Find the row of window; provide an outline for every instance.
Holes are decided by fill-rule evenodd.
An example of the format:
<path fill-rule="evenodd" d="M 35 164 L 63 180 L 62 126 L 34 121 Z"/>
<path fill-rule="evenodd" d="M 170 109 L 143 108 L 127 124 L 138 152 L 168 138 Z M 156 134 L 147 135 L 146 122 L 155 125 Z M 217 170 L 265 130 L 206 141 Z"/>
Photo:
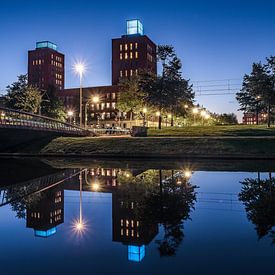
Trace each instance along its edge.
<path fill-rule="evenodd" d="M 94 110 L 104 110 L 105 108 L 107 109 L 112 108 L 110 109 L 115 109 L 116 107 L 116 102 L 110 102 L 112 103 L 106 102 L 108 103 L 93 104 L 91 105 L 91 109 Z"/>
<path fill-rule="evenodd" d="M 62 83 L 62 80 L 60 80 L 56 79 L 55 82 L 56 85 L 62 85 L 63 81 Z"/>
<path fill-rule="evenodd" d="M 44 64 L 44 59 L 36 59 L 38 60 L 33 60 L 32 63 L 34 65 L 39 65 Z"/>
<path fill-rule="evenodd" d="M 62 79 L 62 75 L 57 73 L 55 75 L 56 80 L 57 79 Z"/>
<path fill-rule="evenodd" d="M 97 175 L 98 176 L 111 176 L 116 177 L 117 170 L 115 169 L 105 169 L 101 168 L 103 169 L 96 169 L 98 170 L 92 169 L 90 172 L 91 175 L 93 176 Z"/>
<path fill-rule="evenodd" d="M 62 68 L 63 67 L 62 63 L 54 61 L 55 60 L 51 60 L 51 65 L 53 65 L 57 67 Z"/>
<path fill-rule="evenodd" d="M 121 219 L 120 222 L 121 227 L 125 226 L 127 227 L 131 226 L 132 228 L 136 227 L 139 227 L 139 221 L 135 221 L 133 220 L 129 221 L 128 219 L 125 220 Z"/>
<path fill-rule="evenodd" d="M 120 77 L 126 77 L 136 75 L 138 75 L 138 69 L 132 70 L 132 69 L 130 70 L 123 70 L 125 71 L 121 70 L 120 71 Z"/>
<path fill-rule="evenodd" d="M 131 233 L 131 237 L 135 237 L 135 232 L 132 228 Z M 129 229 L 126 229 L 125 232 L 127 234 L 125 234 L 128 238 L 129 234 Z M 123 235 L 124 237 L 124 229 L 122 228 L 120 233 L 122 237 Z M 137 230 L 136 235 L 136 237 L 139 238 L 139 233 Z"/>
<path fill-rule="evenodd" d="M 55 60 L 60 61 L 58 62 L 62 62 L 62 58 L 58 56 L 55 56 Z M 52 53 L 51 55 L 51 59 L 54 59 L 54 55 Z"/>
<path fill-rule="evenodd" d="M 138 43 L 136 42 L 134 43 L 124 44 L 120 44 L 120 51 L 121 51 L 125 50 L 123 51 L 133 50 L 134 47 L 137 51 L 138 47 Z"/>
<path fill-rule="evenodd" d="M 134 59 L 138 59 L 139 55 L 139 54 L 136 50 L 133 55 L 133 52 L 128 53 L 128 52 L 123 53 L 125 54 L 121 53 L 120 54 L 120 60 L 126 59 L 125 60 L 136 58 Z"/>

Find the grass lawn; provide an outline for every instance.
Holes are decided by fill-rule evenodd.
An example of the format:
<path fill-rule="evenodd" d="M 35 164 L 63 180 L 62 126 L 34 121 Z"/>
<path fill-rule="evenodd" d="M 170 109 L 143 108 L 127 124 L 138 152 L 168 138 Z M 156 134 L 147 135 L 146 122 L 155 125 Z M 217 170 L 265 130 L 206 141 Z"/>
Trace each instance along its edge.
<path fill-rule="evenodd" d="M 74 155 L 100 156 L 133 157 L 159 157 L 164 156 L 177 158 L 194 157 L 224 157 L 251 158 L 256 157 L 260 158 L 271 157 L 275 157 L 275 139 L 271 139 L 251 138 L 253 139 L 239 138 L 224 139 L 218 138 L 206 138 L 194 139 L 178 137 L 172 138 L 97 138 L 70 138 L 65 137 L 55 139 L 42 149 L 40 153 L 45 154 Z"/>
<path fill-rule="evenodd" d="M 153 137 L 154 136 L 176 136 L 174 137 L 180 136 L 184 137 L 191 136 L 275 136 L 275 127 L 267 128 L 267 126 L 262 126 L 252 125 L 254 126 L 246 125 L 233 125 L 231 126 L 197 126 L 175 127 L 165 127 L 160 130 L 153 128 L 149 128 L 148 135 Z"/>

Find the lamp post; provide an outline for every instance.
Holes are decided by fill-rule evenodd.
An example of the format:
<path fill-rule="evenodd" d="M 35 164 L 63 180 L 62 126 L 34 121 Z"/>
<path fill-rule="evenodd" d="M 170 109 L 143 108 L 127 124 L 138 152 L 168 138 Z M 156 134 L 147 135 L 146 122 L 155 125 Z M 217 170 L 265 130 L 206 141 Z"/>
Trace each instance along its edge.
<path fill-rule="evenodd" d="M 202 125 L 204 125 L 204 119 L 206 115 L 206 111 L 204 110 L 202 110 L 200 114 L 202 118 Z"/>
<path fill-rule="evenodd" d="M 195 122 L 196 119 L 195 118 L 199 111 L 198 108 L 196 108 L 196 107 L 192 109 L 192 111 L 194 118 L 194 125 L 196 121 Z"/>
<path fill-rule="evenodd" d="M 161 129 L 161 114 L 159 110 L 158 112 L 157 110 L 156 115 L 158 118 L 159 129 Z"/>
<path fill-rule="evenodd" d="M 80 100 L 79 107 L 79 116 L 80 122 L 79 124 L 81 128 L 82 126 L 82 96 L 82 83 L 83 75 L 85 71 L 85 65 L 82 63 L 76 63 L 74 66 L 75 73 L 76 72 L 79 76 L 80 85 L 80 89 L 79 100 Z"/>
<path fill-rule="evenodd" d="M 146 117 L 147 109 L 145 106 L 143 109 L 143 127 L 146 127 Z"/>
<path fill-rule="evenodd" d="M 67 114 L 69 118 L 69 123 L 72 124 L 72 118 L 74 114 L 74 112 L 70 110 L 69 110 Z"/>

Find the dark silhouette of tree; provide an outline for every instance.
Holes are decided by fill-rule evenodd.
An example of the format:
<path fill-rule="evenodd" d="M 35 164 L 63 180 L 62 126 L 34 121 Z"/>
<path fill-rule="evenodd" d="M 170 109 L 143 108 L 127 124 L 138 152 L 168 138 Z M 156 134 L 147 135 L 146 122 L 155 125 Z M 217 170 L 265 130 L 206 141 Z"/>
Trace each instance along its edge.
<path fill-rule="evenodd" d="M 275 225 L 275 178 L 270 175 L 269 179 L 262 180 L 258 177 L 257 179 L 253 179 L 247 178 L 242 182 L 242 189 L 239 195 L 240 200 L 244 203 L 247 214 L 248 219 L 256 226 L 255 228 L 258 235 L 259 239 L 263 238 L 265 236 L 269 236 L 272 240 L 272 244 L 275 244 L 275 232 L 273 228 Z"/>

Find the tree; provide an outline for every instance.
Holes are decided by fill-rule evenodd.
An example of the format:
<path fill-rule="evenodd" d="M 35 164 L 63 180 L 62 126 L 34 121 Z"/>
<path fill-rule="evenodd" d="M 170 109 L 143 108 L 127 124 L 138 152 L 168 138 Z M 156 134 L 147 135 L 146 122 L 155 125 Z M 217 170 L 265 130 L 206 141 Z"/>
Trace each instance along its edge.
<path fill-rule="evenodd" d="M 182 78 L 181 73 L 181 69 L 182 65 L 180 59 L 176 55 L 175 51 L 173 47 L 168 45 L 159 45 L 158 48 L 158 59 L 162 65 L 162 72 L 161 76 L 156 76 L 148 72 L 142 76 L 141 87 L 145 94 L 145 101 L 150 105 L 156 107 L 160 114 L 159 117 L 159 129 L 161 129 L 162 116 L 162 112 L 168 112 L 173 114 L 175 108 L 184 102 L 185 104 L 189 104 L 193 102 L 194 94 L 192 90 L 192 85 L 189 85 L 189 81 Z"/>
<path fill-rule="evenodd" d="M 133 113 L 140 113 L 145 105 L 144 98 L 144 94 L 141 89 L 140 86 L 140 78 L 137 76 L 135 76 L 130 79 L 126 78 L 121 79 L 119 83 L 119 99 L 117 105 L 118 110 L 122 112 L 130 113 L 130 120 L 132 121 L 133 117 Z"/>
<path fill-rule="evenodd" d="M 58 120 L 65 121 L 66 117 L 66 113 L 65 108 L 62 101 L 57 97 L 57 92 L 55 87 L 53 86 L 49 86 L 49 87 L 42 97 L 41 109 L 41 113 L 44 115 Z"/>
<path fill-rule="evenodd" d="M 37 113 L 40 107 L 41 102 L 42 98 L 39 89 L 30 85 L 28 85 L 27 79 L 27 75 L 20 75 L 17 81 L 8 86 L 7 87 L 7 94 L 5 97 L 5 103 L 6 107 L 32 113 Z"/>
<path fill-rule="evenodd" d="M 253 63 L 251 75 L 244 75 L 243 83 L 241 91 L 237 93 L 236 98 L 241 106 L 240 110 L 247 112 L 255 112 L 257 119 L 258 124 L 258 113 L 261 111 L 266 111 L 268 115 L 268 127 L 270 127 L 271 117 L 271 110 L 275 103 L 275 93 L 274 89 L 275 77 L 275 68 L 274 70 L 275 57 L 271 57 L 267 59 L 267 64 L 257 63 Z"/>
<path fill-rule="evenodd" d="M 232 113 L 224 113 L 222 114 L 215 114 L 214 116 L 216 120 L 216 124 L 229 125 L 233 125 L 238 124 L 238 120 L 236 114 Z"/>
<path fill-rule="evenodd" d="M 239 195 L 240 200 L 243 202 L 246 210 L 248 219 L 255 225 L 255 228 L 258 235 L 259 239 L 263 238 L 264 236 L 268 236 L 272 239 L 272 244 L 275 244 L 275 233 L 274 229 L 275 223 L 275 179 L 270 175 L 269 179 L 261 180 L 260 178 L 254 179 L 249 178 L 240 183 L 242 184 L 242 189 Z"/>

